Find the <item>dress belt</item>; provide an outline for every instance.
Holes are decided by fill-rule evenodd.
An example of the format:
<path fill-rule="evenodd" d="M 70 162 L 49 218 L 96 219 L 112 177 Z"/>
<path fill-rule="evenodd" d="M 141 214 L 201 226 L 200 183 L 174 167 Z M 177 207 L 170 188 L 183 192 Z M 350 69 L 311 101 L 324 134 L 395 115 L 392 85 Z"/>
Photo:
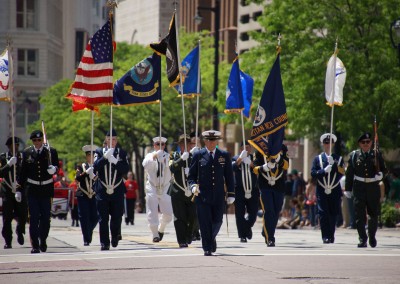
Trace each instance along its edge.
<path fill-rule="evenodd" d="M 53 182 L 53 179 L 52 178 L 44 181 L 36 181 L 29 178 L 28 177 L 27 182 L 28 182 L 32 184 L 39 185 L 45 185 L 49 184 Z"/>
<path fill-rule="evenodd" d="M 370 183 L 378 181 L 376 178 L 367 178 L 361 177 L 354 175 L 354 179 L 365 183 Z"/>

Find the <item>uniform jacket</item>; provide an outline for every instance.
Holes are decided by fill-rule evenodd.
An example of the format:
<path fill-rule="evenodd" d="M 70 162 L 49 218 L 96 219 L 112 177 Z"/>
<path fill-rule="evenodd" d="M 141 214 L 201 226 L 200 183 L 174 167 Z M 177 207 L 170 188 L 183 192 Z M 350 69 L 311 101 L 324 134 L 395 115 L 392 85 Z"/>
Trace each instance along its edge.
<path fill-rule="evenodd" d="M 325 172 L 324 168 L 329 165 L 326 153 L 322 153 L 314 158 L 311 170 L 311 176 L 317 179 L 317 188 L 325 188 L 324 186 L 329 183 L 333 188 L 337 188 L 341 190 L 340 184 L 339 182 L 341 178 L 344 174 L 344 162 L 342 157 L 336 154 L 331 155 L 335 162 L 332 166 L 331 172 L 329 174 Z M 320 157 L 322 162 L 322 166 L 321 167 Z"/>
<path fill-rule="evenodd" d="M 90 181 L 89 175 L 85 172 L 90 166 L 88 163 L 83 163 L 82 165 L 78 165 L 77 168 L 76 172 L 75 179 L 77 183 L 77 187 L 76 196 L 80 197 L 85 196 L 89 198 L 87 193 L 89 192 L 89 188 L 93 189 L 94 180 Z"/>
<path fill-rule="evenodd" d="M 170 195 L 175 197 L 184 198 L 192 198 L 190 197 L 186 197 L 184 189 L 185 190 L 186 190 L 188 185 L 187 180 L 187 176 L 185 175 L 185 171 L 186 165 L 190 166 L 192 159 L 192 154 L 189 154 L 189 157 L 186 162 L 181 159 L 181 153 L 177 151 L 171 154 L 170 159 L 170 169 L 173 176 L 174 183 L 172 185 L 170 189 Z"/>
<path fill-rule="evenodd" d="M 348 191 L 352 191 L 353 187 L 357 184 L 364 184 L 360 181 L 355 181 L 354 178 L 356 176 L 363 178 L 374 178 L 378 171 L 375 165 L 375 153 L 372 149 L 368 152 L 367 157 L 363 154 L 361 150 L 356 150 L 351 153 L 349 158 L 347 170 L 346 169 L 345 190 Z M 387 171 L 383 158 L 379 151 L 377 157 L 380 170 L 384 175 L 388 172 Z M 379 182 L 377 180 L 376 184 Z"/>
<path fill-rule="evenodd" d="M 239 155 L 237 155 L 232 158 L 232 166 L 234 174 L 235 188 L 235 194 L 237 199 L 239 195 L 240 196 L 244 196 L 244 188 L 242 178 L 242 171 L 244 175 L 245 173 L 245 165 L 243 162 L 239 165 L 236 164 L 237 158 L 238 160 Z M 248 173 L 251 177 L 251 183 L 250 188 L 252 192 L 258 191 L 257 182 L 257 176 L 250 167 L 250 164 L 248 168 Z M 249 155 L 250 159 L 253 160 L 253 155 Z"/>
<path fill-rule="evenodd" d="M 142 164 L 146 172 L 146 193 L 157 193 L 157 188 L 160 194 L 166 194 L 169 188 L 171 179 L 171 172 L 169 168 L 169 154 L 164 151 L 161 161 L 157 159 L 153 161 L 153 157 L 156 151 L 152 151 L 146 155 L 144 160 Z"/>
<path fill-rule="evenodd" d="M 194 154 L 190 168 L 188 177 L 189 185 L 197 184 L 199 185 L 200 193 L 196 199 L 210 204 L 223 202 L 225 197 L 225 184 L 226 186 L 228 196 L 234 196 L 234 180 L 232 166 L 232 162 L 229 153 L 216 148 L 215 150 L 214 159 L 211 159 L 209 153 L 205 147 Z"/>
<path fill-rule="evenodd" d="M 107 149 L 108 148 L 100 148 L 96 149 L 94 156 L 94 173 L 96 174 L 97 178 L 94 183 L 93 188 L 96 193 L 96 197 L 101 199 L 108 196 L 106 185 L 111 184 L 113 181 L 114 187 L 114 194 L 123 196 L 125 194 L 126 190 L 123 178 L 129 171 L 129 164 L 127 154 L 122 148 L 116 147 L 114 151 L 113 156 L 119 161 L 115 164 L 113 164 L 103 157 L 103 156 Z M 109 177 L 109 170 L 111 166 L 111 177 Z"/>
<path fill-rule="evenodd" d="M 53 165 L 54 167 L 58 167 L 59 163 L 57 151 L 53 148 L 50 148 L 51 156 L 47 147 L 43 147 L 39 155 L 34 146 L 31 146 L 26 148 L 23 152 L 23 158 L 18 183 L 24 187 L 28 195 L 32 194 L 33 196 L 54 197 L 54 187 L 53 176 L 48 173 L 47 170 L 49 165 Z M 49 161 L 50 155 L 51 157 L 51 161 Z M 45 184 L 41 184 L 44 182 Z"/>
<path fill-rule="evenodd" d="M 0 154 L 0 178 L 4 178 L 1 185 L 1 189 L 2 193 L 1 192 L 0 195 L 1 197 L 1 194 L 5 194 L 8 196 L 14 196 L 14 193 L 12 191 L 12 182 L 14 179 L 14 170 L 16 167 L 16 175 L 18 175 L 21 168 L 22 158 L 22 152 L 16 152 L 17 162 L 15 166 L 10 167 L 6 164 L 10 159 L 13 156 L 11 152 L 8 152 Z M 18 176 L 17 179 L 18 181 Z"/>
<path fill-rule="evenodd" d="M 253 171 L 258 177 L 258 187 L 261 189 L 266 189 L 264 188 L 278 190 L 284 193 L 285 192 L 285 188 L 286 172 L 289 166 L 289 158 L 287 154 L 287 147 L 284 145 L 282 145 L 282 151 L 280 155 L 280 159 L 276 166 L 268 172 L 263 170 L 263 165 L 266 163 L 263 156 L 260 152 L 256 152 L 256 158 L 254 162 L 255 167 Z M 269 185 L 267 177 L 271 176 L 275 179 L 275 185 Z"/>

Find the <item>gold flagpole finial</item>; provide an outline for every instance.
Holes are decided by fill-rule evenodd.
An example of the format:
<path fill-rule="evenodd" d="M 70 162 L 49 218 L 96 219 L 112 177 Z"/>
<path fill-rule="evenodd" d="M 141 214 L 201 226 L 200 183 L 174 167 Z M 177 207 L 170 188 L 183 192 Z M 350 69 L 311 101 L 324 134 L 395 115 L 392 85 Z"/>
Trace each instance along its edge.
<path fill-rule="evenodd" d="M 12 39 L 9 33 L 7 33 L 6 38 L 6 43 L 7 47 L 10 47 L 12 43 Z"/>
<path fill-rule="evenodd" d="M 277 41 L 278 39 L 278 45 L 277 43 L 276 50 L 277 54 L 279 54 L 281 51 L 281 39 L 282 37 L 280 33 L 278 35 Z"/>
<path fill-rule="evenodd" d="M 107 0 L 106 7 L 108 7 L 109 11 L 109 12 L 110 17 L 113 13 L 114 8 L 118 7 L 117 2 L 114 0 Z"/>

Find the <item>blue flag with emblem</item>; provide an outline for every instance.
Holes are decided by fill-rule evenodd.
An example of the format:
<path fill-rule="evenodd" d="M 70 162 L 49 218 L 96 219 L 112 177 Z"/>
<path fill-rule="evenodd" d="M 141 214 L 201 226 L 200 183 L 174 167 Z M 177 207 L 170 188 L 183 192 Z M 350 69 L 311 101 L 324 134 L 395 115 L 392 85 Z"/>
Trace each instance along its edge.
<path fill-rule="evenodd" d="M 243 96 L 242 87 L 240 76 L 239 61 L 237 56 L 232 65 L 232 66 L 226 89 L 226 106 L 224 112 L 227 113 L 240 113 L 244 108 Z"/>
<path fill-rule="evenodd" d="M 252 103 L 252 98 L 253 92 L 254 82 L 253 78 L 249 75 L 240 70 L 240 77 L 241 85 L 243 96 L 243 107 L 244 105 L 243 115 L 247 118 L 251 117 L 250 116 L 250 111 Z"/>
<path fill-rule="evenodd" d="M 115 83 L 113 93 L 113 105 L 135 105 L 157 103 L 161 100 L 161 57 L 154 52 L 153 55 L 141 61 L 134 66 L 123 76 Z"/>
<path fill-rule="evenodd" d="M 278 54 L 266 82 L 256 114 L 254 121 L 249 143 L 265 156 L 272 158 L 277 157 L 281 150 L 284 137 L 284 129 L 288 122 L 283 88 L 280 69 L 280 52 Z"/>
<path fill-rule="evenodd" d="M 200 48 L 197 46 L 186 56 L 182 62 L 181 67 L 182 65 L 181 71 L 183 79 L 183 93 L 180 89 L 180 84 L 176 85 L 175 88 L 179 95 L 183 94 L 186 97 L 193 97 L 201 94 L 201 81 L 199 63 L 199 52 Z"/>

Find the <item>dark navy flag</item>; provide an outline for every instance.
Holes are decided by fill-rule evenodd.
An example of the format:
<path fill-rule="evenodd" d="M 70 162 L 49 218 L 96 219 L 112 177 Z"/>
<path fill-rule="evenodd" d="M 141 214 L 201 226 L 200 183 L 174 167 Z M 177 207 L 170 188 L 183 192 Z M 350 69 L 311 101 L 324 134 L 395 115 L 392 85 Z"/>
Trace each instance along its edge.
<path fill-rule="evenodd" d="M 284 129 L 288 122 L 288 120 L 280 70 L 280 54 L 278 54 L 265 85 L 257 111 L 254 122 L 249 143 L 265 156 L 274 158 L 281 152 L 284 135 Z"/>
<path fill-rule="evenodd" d="M 246 118 L 250 118 L 250 111 L 252 103 L 252 97 L 253 93 L 254 81 L 252 77 L 240 70 L 240 78 L 243 96 L 243 103 L 244 107 L 243 114 Z"/>
<path fill-rule="evenodd" d="M 161 57 L 154 52 L 153 55 L 143 60 L 137 64 L 116 82 L 114 86 L 113 104 L 118 105 L 133 105 L 157 103 L 161 100 Z"/>
<path fill-rule="evenodd" d="M 157 54 L 166 56 L 167 76 L 170 83 L 169 87 L 173 87 L 179 83 L 179 72 L 177 48 L 177 40 L 175 18 L 175 13 L 174 13 L 170 23 L 169 32 L 165 38 L 158 43 L 153 43 L 149 45 Z"/>
<path fill-rule="evenodd" d="M 197 46 L 186 56 L 182 62 L 181 67 L 182 65 L 181 71 L 183 79 L 183 92 L 180 91 L 180 83 L 174 87 L 181 96 L 182 92 L 185 97 L 193 97 L 201 94 L 201 81 L 199 63 L 199 52 L 200 48 Z"/>
<path fill-rule="evenodd" d="M 244 108 L 243 97 L 242 86 L 240 78 L 239 60 L 236 58 L 233 63 L 232 66 L 226 89 L 226 102 L 225 113 L 240 113 Z"/>

